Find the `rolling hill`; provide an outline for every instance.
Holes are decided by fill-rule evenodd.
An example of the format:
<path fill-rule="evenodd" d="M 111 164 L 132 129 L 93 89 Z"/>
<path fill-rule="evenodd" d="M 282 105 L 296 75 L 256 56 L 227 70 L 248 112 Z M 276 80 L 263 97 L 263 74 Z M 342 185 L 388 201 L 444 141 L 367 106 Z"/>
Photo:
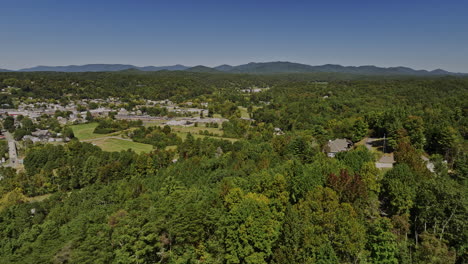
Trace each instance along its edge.
<path fill-rule="evenodd" d="M 334 64 L 329 64 L 314 66 L 305 64 L 282 61 L 274 62 L 255 62 L 234 66 L 224 64 L 213 68 L 201 65 L 190 67 L 178 64 L 171 66 L 146 66 L 142 67 L 126 64 L 92 64 L 80 65 L 58 66 L 39 66 L 18 70 L 22 72 L 51 71 L 62 72 L 108 72 L 119 71 L 136 70 L 149 72 L 166 70 L 171 71 L 182 71 L 212 73 L 222 73 L 264 74 L 287 73 L 339 73 L 359 75 L 394 76 L 404 75 L 405 76 L 435 76 L 452 75 L 456 76 L 461 75 L 465 76 L 468 74 L 450 72 L 440 69 L 431 71 L 423 70 L 417 70 L 407 67 L 380 67 L 371 65 L 361 66 L 345 66 Z M 0 72 L 7 72 L 10 70 L 0 69 Z"/>
<path fill-rule="evenodd" d="M 184 70 L 186 71 L 193 72 L 210 73 L 218 73 L 222 72 L 214 68 L 207 67 L 202 65 L 198 65 Z"/>
<path fill-rule="evenodd" d="M 22 69 L 18 71 L 28 72 L 45 71 L 70 72 L 96 72 L 115 71 L 119 71 L 131 69 L 135 69 L 143 71 L 149 71 L 172 70 L 184 70 L 188 68 L 188 67 L 182 65 L 164 66 L 157 67 L 155 66 L 150 66 L 140 67 L 132 65 L 124 64 L 88 64 L 86 65 L 80 65 L 58 66 L 38 66 L 30 68 Z"/>
<path fill-rule="evenodd" d="M 220 71 L 224 71 L 226 72 L 231 71 L 234 67 L 235 66 L 227 65 L 228 64 L 225 64 L 221 65 L 213 68 Z"/>
<path fill-rule="evenodd" d="M 305 64 L 277 61 L 279 62 L 273 62 L 257 63 L 253 62 L 237 66 L 222 65 L 215 68 L 219 70 L 227 72 L 236 73 L 264 74 L 283 73 L 315 73 L 319 72 L 338 73 L 356 74 L 363 75 L 416 75 L 420 76 L 441 75 L 459 75 L 459 73 L 453 73 L 439 69 L 433 71 L 421 70 L 416 70 L 406 67 L 379 67 L 371 65 L 367 66 L 345 66 L 332 64 L 328 64 L 317 66 L 313 66 Z"/>

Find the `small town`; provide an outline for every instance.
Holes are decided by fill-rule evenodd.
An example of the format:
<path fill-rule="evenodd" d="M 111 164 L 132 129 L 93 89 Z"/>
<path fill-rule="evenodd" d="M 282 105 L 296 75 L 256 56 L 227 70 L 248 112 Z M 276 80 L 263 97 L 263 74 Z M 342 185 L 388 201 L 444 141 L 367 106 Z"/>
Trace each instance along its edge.
<path fill-rule="evenodd" d="M 18 133 L 13 134 L 4 129 L 0 138 L 8 141 L 8 156 L 4 155 L 0 162 L 3 166 L 18 167 L 23 163 L 22 155 L 17 154 L 18 149 L 36 143 L 50 143 L 54 144 L 70 142 L 71 138 L 58 131 L 63 128 L 93 122 L 99 119 L 111 118 L 115 120 L 134 121 L 140 121 L 144 124 L 163 126 L 191 127 L 200 125 L 213 124 L 220 126 L 229 119 L 218 117 L 209 117 L 208 103 L 203 102 L 197 105 L 203 108 L 194 108 L 191 101 L 180 104 L 176 104 L 168 100 L 155 101 L 151 100 L 139 100 L 139 103 L 128 110 L 128 106 L 118 98 L 96 99 L 85 99 L 65 104 L 54 103 L 26 98 L 30 103 L 21 102 L 17 108 L 6 108 L 0 109 L 0 121 L 13 120 L 11 131 L 24 128 L 25 119 L 31 122 L 33 126 L 40 124 L 45 120 L 52 119 L 59 127 L 46 127 L 42 129 L 38 127 L 33 131 L 29 131 L 24 134 Z M 166 115 L 154 115 L 153 109 L 157 109 L 159 113 L 166 113 Z M 8 87 L 2 91 L 14 89 L 15 88 Z M 123 139 L 118 136 L 113 139 Z M 243 118 L 249 121 L 253 119 Z M 149 109 L 148 113 L 144 109 Z M 262 90 L 257 88 L 253 90 Z"/>
<path fill-rule="evenodd" d="M 14 119 L 13 128 L 22 128 L 22 119 L 27 118 L 35 125 L 43 118 L 55 119 L 61 127 L 85 124 L 101 118 L 103 119 L 111 117 L 116 120 L 135 121 L 140 121 L 144 124 L 175 127 L 192 127 L 200 125 L 214 124 L 218 127 L 230 119 L 219 117 L 209 117 L 208 103 L 204 102 L 196 104 L 203 108 L 193 108 L 194 103 L 190 101 L 178 104 L 167 99 L 158 101 L 150 100 L 141 100 L 128 111 L 128 105 L 119 98 L 95 99 L 82 99 L 65 105 L 61 104 L 35 100 L 27 97 L 27 101 L 34 101 L 34 103 L 20 103 L 16 109 L 0 108 L 0 121 L 8 117 Z M 5 154 L 0 161 L 3 166 L 18 167 L 24 160 L 18 156 L 17 151 L 19 145 L 24 146 L 29 144 L 19 144 L 18 141 L 36 143 L 65 143 L 71 140 L 70 136 L 65 136 L 61 133 L 39 128 L 20 138 L 15 137 L 5 129 L 0 137 L 8 140 L 8 159 L 5 161 Z M 334 158 L 337 153 L 350 150 L 354 143 L 348 139 L 335 139 L 329 141 L 324 149 L 328 156 Z M 392 168 L 395 161 L 392 153 L 384 153 L 375 163 L 376 167 L 380 169 Z M 385 150 L 385 140 L 377 138 L 365 138 L 363 143 L 371 152 L 373 147 L 377 147 L 376 143 L 380 142 L 380 148 Z M 243 93 L 257 93 L 267 91 L 269 88 L 250 88 L 239 90 Z M 152 115 L 144 109 L 163 109 L 167 116 Z M 423 154 L 422 158 L 426 163 L 427 168 L 434 173 L 434 164 Z M 272 133 L 278 137 L 285 133 L 277 126 Z M 254 119 L 247 117 L 241 117 L 241 119 L 253 122 Z M 115 136 L 113 139 L 124 139 Z"/>
<path fill-rule="evenodd" d="M 468 264 L 468 1 L 265 1 L 202 1 L 19 0 L 0 3 L 0 264 L 371 264 Z"/>

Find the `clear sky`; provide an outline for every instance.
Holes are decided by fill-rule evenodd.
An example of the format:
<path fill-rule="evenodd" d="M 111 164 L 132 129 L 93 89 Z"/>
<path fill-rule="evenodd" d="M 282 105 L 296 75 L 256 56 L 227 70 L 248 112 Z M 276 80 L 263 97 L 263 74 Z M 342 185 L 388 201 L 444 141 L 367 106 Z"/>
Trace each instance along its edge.
<path fill-rule="evenodd" d="M 223 63 L 235 65 L 251 62 L 278 61 L 289 61 L 317 65 L 329 63 L 347 65 L 408 66 L 413 68 L 430 70 L 441 68 L 451 71 L 468 72 L 468 0 L 395 0 L 389 1 L 333 0 L 309 1 L 203 0 L 111 0 L 0 0 L 0 68 L 15 69 L 39 65 L 61 65 L 99 63 L 120 63 L 141 66 L 152 65 L 157 66 L 178 64 L 215 66 Z"/>

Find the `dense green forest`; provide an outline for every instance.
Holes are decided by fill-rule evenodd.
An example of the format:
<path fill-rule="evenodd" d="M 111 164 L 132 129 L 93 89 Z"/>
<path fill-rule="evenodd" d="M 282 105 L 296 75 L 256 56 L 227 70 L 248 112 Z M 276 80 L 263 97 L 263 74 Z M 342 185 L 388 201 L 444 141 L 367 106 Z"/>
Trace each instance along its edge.
<path fill-rule="evenodd" d="M 371 77 L 333 74 L 245 75 L 162 71 L 153 73 L 131 72 L 101 73 L 0 73 L 0 88 L 8 92 L 0 100 L 12 105 L 29 97 L 65 102 L 85 98 L 119 97 L 131 105 L 138 99 L 208 102 L 209 112 L 229 119 L 222 126 L 223 135 L 235 140 L 212 137 L 200 138 L 190 134 L 182 140 L 168 127 L 137 127 L 129 136 L 136 141 L 153 145 L 155 149 L 150 153 L 137 154 L 133 151 L 105 152 L 96 146 L 73 139 L 68 144 L 37 144 L 27 150 L 23 171 L 0 167 L 0 263 L 317 263 L 468 263 L 468 159 L 468 78 L 449 77 L 427 78 L 393 77 Z M 392 169 L 376 169 L 377 154 L 359 143 L 349 151 L 339 153 L 331 159 L 323 151 L 329 139 L 346 138 L 357 143 L 366 137 L 385 138 L 396 162 Z M 127 128 L 134 124 L 106 120 L 98 124 L 105 133 Z M 240 91 L 252 87 L 269 88 L 255 94 Z M 434 165 L 433 172 L 428 169 L 421 155 L 426 155 Z M 239 106 L 246 109 L 250 119 L 242 119 Z"/>

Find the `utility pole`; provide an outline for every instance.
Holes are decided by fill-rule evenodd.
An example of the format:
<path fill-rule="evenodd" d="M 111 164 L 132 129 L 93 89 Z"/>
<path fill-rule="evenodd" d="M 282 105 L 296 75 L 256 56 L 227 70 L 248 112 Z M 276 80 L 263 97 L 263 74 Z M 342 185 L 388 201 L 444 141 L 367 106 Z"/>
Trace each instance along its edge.
<path fill-rule="evenodd" d="M 384 132 L 384 140 L 383 149 L 383 153 L 387 152 L 386 151 L 386 135 Z"/>

